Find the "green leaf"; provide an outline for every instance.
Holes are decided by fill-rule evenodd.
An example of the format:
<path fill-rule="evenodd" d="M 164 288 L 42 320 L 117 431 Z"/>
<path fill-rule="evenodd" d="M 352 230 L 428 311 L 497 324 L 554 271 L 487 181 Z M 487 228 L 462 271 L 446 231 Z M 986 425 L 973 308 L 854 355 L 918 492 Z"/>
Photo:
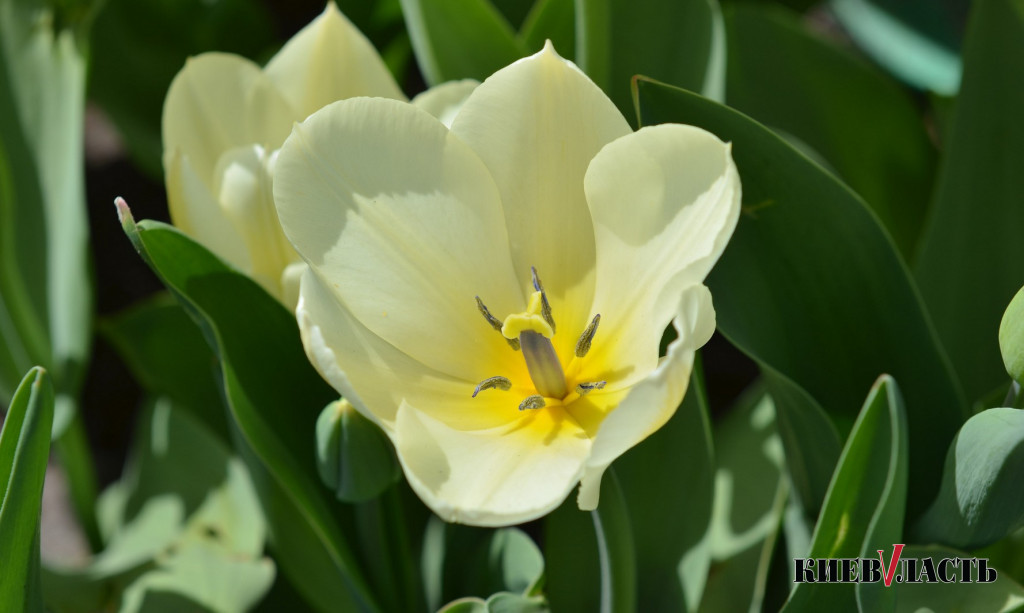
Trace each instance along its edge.
<path fill-rule="evenodd" d="M 852 191 L 764 127 L 737 112 L 684 91 L 644 79 L 637 80 L 638 107 L 643 125 L 672 121 L 697 125 L 733 143 L 733 153 L 743 185 L 744 211 L 732 240 L 707 281 L 714 297 L 718 328 L 731 342 L 760 363 L 771 367 L 805 390 L 839 426 L 851 422 L 866 390 L 879 374 L 887 371 L 899 380 L 907 402 L 912 446 L 910 516 L 918 514 L 937 491 L 939 476 L 934 470 L 966 415 L 964 401 L 929 323 L 908 271 L 876 218 Z"/>
<path fill-rule="evenodd" d="M 971 549 L 991 544 L 1024 526 L 1024 490 L 1020 486 L 1020 476 L 1024 470 L 1024 410 L 1009 408 L 992 408 L 974 416 L 965 423 L 951 445 L 944 468 L 942 486 L 936 499 L 914 527 L 915 541 L 942 543 L 960 548 Z"/>
<path fill-rule="evenodd" d="M 553 610 L 619 612 L 634 611 L 636 604 L 636 565 L 627 507 L 612 467 L 602 479 L 599 508 L 589 513 L 579 510 L 576 500 L 572 496 L 544 520 L 544 554 L 547 570 L 546 594 Z"/>
<path fill-rule="evenodd" d="M 1006 371 L 1018 383 L 1024 379 L 1024 288 L 1021 288 L 1014 297 L 1005 311 L 1001 320 L 998 334 L 1000 349 Z"/>
<path fill-rule="evenodd" d="M 101 514 L 108 545 L 86 568 L 49 568 L 44 574 L 47 606 L 58 612 L 105 610 L 120 600 L 122 610 L 132 610 L 165 592 L 203 604 L 207 610 L 228 612 L 246 609 L 269 589 L 274 577 L 274 564 L 263 556 L 266 525 L 259 509 L 257 494 L 241 461 L 230 455 L 229 448 L 199 421 L 166 399 L 158 400 L 142 415 L 134 448 L 121 480 L 101 498 Z"/>
<path fill-rule="evenodd" d="M 205 51 L 218 51 L 234 53 L 257 60 L 264 59 L 278 42 L 274 35 L 274 26 L 265 4 L 251 0 L 185 0 L 142 2 L 131 0 L 106 0 L 95 22 L 90 39 L 91 59 L 89 94 L 113 121 L 134 159 L 151 177 L 162 177 L 161 115 L 164 100 L 171 81 L 189 57 Z M 131 83 L 130 94 L 126 94 L 125 83 Z"/>
<path fill-rule="evenodd" d="M 39 564 L 39 530 L 42 492 L 50 445 L 50 434 L 54 411 L 54 392 L 46 371 L 37 367 L 28 372 L 15 392 L 0 434 L 0 548 L 3 552 L 3 570 L 0 574 L 0 601 L 11 610 L 41 612 L 43 608 Z"/>
<path fill-rule="evenodd" d="M 527 50 L 541 49 L 546 40 L 551 40 L 556 49 L 566 58 L 571 59 L 575 56 L 576 40 L 576 25 L 574 0 L 536 0 L 520 29 L 519 37 L 524 43 Z"/>
<path fill-rule="evenodd" d="M 630 524 L 636 551 L 638 607 L 640 611 L 694 611 L 699 603 L 710 563 L 709 534 L 714 494 L 714 464 L 707 404 L 699 369 L 695 369 L 685 398 L 673 417 L 660 429 L 613 464 L 629 510 Z"/>
<path fill-rule="evenodd" d="M 781 442 L 778 435 L 773 402 L 764 392 L 762 385 L 756 384 L 748 389 L 714 428 L 714 444 L 716 464 L 714 501 L 708 543 L 712 561 L 699 611 L 760 610 L 771 554 L 776 545 L 789 488 L 783 474 L 785 460 Z"/>
<path fill-rule="evenodd" d="M 221 396 L 218 388 L 216 359 L 196 324 L 169 294 L 159 294 L 115 315 L 102 319 L 99 324 L 99 331 L 115 349 L 144 388 L 151 393 L 169 398 L 177 404 L 187 408 L 227 442 L 227 429 Z"/>
<path fill-rule="evenodd" d="M 576 62 L 605 91 L 627 118 L 634 118 L 630 83 L 634 75 L 643 74 L 655 79 L 720 99 L 723 95 L 725 39 L 717 0 L 595 0 L 577 3 Z"/>
<path fill-rule="evenodd" d="M 0 83 L 0 98 L 10 97 L 2 105 L 14 113 L 4 121 L 20 120 L 21 143 L 16 135 L 11 137 L 12 147 L 2 157 L 30 153 L 39 186 L 15 186 L 12 195 L 39 196 L 39 200 L 14 201 L 3 207 L 41 207 L 43 217 L 45 258 L 19 262 L 25 296 L 12 299 L 19 333 L 30 348 L 29 357 L 50 371 L 57 395 L 77 395 L 89 352 L 93 306 L 82 156 L 83 147 L 85 60 L 80 40 L 71 29 L 61 29 L 60 14 L 41 0 L 1 0 L 0 5 Z M 39 240 L 37 213 L 20 211 L 5 214 L 26 220 L 33 240 Z M 33 180 L 27 163 L 14 165 L 16 184 Z M 46 306 L 31 316 L 19 310 L 31 306 L 38 309 L 43 295 Z M 4 149 L 8 147 L 5 124 Z M 38 246 L 33 249 L 38 259 Z"/>
<path fill-rule="evenodd" d="M 482 81 L 496 71 L 533 51 L 517 37 L 511 25 L 488 0 L 401 0 L 405 20 L 419 67 L 429 85 L 436 85 L 445 81 L 467 78 L 473 78 Z"/>
<path fill-rule="evenodd" d="M 901 540 L 904 511 L 907 499 L 908 453 L 906 418 L 901 396 L 894 380 L 882 375 L 873 387 L 843 449 L 812 538 L 811 548 L 804 558 L 841 558 L 870 557 L 878 549 L 890 547 Z M 783 610 L 789 612 L 818 610 L 823 603 L 829 603 L 833 610 L 856 610 L 854 583 L 798 583 Z M 876 590 L 876 583 L 856 594 L 857 601 L 871 603 L 865 610 L 880 610 L 884 603 L 892 606 L 892 592 Z"/>
<path fill-rule="evenodd" d="M 1003 380 L 997 342 L 998 321 L 1006 305 L 1020 288 L 1024 267 L 1017 248 L 1020 227 L 1024 227 L 1024 208 L 1019 201 L 1024 189 L 1024 118 L 1019 111 L 1024 105 L 1024 83 L 1018 77 L 1024 70 L 1024 2 L 1018 0 L 975 2 L 965 45 L 964 81 L 955 106 L 930 221 L 924 231 L 915 273 L 939 334 L 947 349 L 969 399 L 980 397 Z"/>
<path fill-rule="evenodd" d="M 442 602 L 449 601 L 448 607 L 473 599 L 482 603 L 480 599 L 504 592 L 530 597 L 537 595 L 544 582 L 545 564 L 541 552 L 530 537 L 516 527 L 490 530 L 447 524 L 435 516 L 431 516 L 424 532 L 423 563 L 428 608 L 435 611 Z"/>
<path fill-rule="evenodd" d="M 812 519 L 816 516 L 824 500 L 827 488 L 841 451 L 841 443 L 835 427 L 820 405 L 803 389 L 783 375 L 762 364 L 761 369 L 766 388 L 773 400 L 778 431 L 786 458 L 785 466 L 797 498 L 804 513 Z"/>
<path fill-rule="evenodd" d="M 729 41 L 727 87 L 729 105 L 771 127 L 796 137 L 822 155 L 844 180 L 865 199 L 891 235 L 904 258 L 912 256 L 930 197 L 936 156 L 914 100 L 894 80 L 840 46 L 811 32 L 794 13 L 774 5 L 733 5 L 725 13 Z"/>
<path fill-rule="evenodd" d="M 401 472 L 393 446 L 377 425 L 357 412 L 350 403 L 344 400 L 337 400 L 327 405 L 321 413 L 316 425 L 316 442 L 317 464 L 320 477 L 324 484 L 334 490 L 339 500 L 350 502 L 364 502 L 377 497 L 400 478 Z"/>
<path fill-rule="evenodd" d="M 982 611 L 994 613 L 1007 613 L 1020 610 L 1024 602 L 1024 587 L 1000 572 L 994 583 L 978 583 L 976 570 L 973 583 L 894 583 L 893 587 L 897 613 L 916 613 L 920 611 Z M 903 558 L 931 558 L 937 562 L 943 558 L 970 558 L 970 554 L 938 546 L 926 546 L 910 545 L 903 550 Z"/>
<path fill-rule="evenodd" d="M 891 12 L 902 9 L 904 14 L 920 17 L 919 22 L 956 11 L 938 11 L 926 0 L 911 2 L 904 0 L 880 3 L 886 5 L 884 10 L 871 0 L 831 0 L 829 4 L 832 11 L 854 40 L 868 55 L 895 75 L 913 86 L 945 95 L 955 94 L 959 85 L 961 68 L 960 60 L 954 49 L 921 33 L 894 16 Z M 956 21 L 957 17 L 951 17 L 949 21 Z"/>
<path fill-rule="evenodd" d="M 135 223 L 123 199 L 118 201 L 119 213 L 125 232 L 148 264 L 200 324 L 208 340 L 214 341 L 223 371 L 223 384 L 231 415 L 244 441 L 265 467 L 287 500 L 279 503 L 263 499 L 264 504 L 294 505 L 336 568 L 336 582 L 344 585 L 363 607 L 373 610 L 378 608 L 358 564 L 340 518 L 345 512 L 318 480 L 313 438 L 318 411 L 336 396 L 313 369 L 304 355 L 293 315 L 252 280 L 225 265 L 203 247 L 171 226 L 156 222 Z"/>

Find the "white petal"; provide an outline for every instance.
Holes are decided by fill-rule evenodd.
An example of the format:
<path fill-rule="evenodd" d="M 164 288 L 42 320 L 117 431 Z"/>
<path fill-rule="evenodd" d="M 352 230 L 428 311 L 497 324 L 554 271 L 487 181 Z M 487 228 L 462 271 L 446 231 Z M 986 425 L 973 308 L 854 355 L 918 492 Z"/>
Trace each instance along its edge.
<path fill-rule="evenodd" d="M 629 125 L 604 93 L 573 64 L 559 57 L 549 43 L 542 52 L 514 63 L 491 76 L 471 94 L 452 124 L 452 131 L 475 150 L 491 172 L 500 191 L 512 243 L 513 257 L 520 283 L 525 287 L 530 277 L 530 267 L 535 265 L 551 300 L 558 328 L 554 341 L 563 362 L 569 358 L 577 338 L 589 321 L 593 288 L 594 240 L 592 225 L 583 190 L 583 180 L 588 164 L 604 145 L 630 132 Z"/>
<path fill-rule="evenodd" d="M 419 496 L 434 512 L 447 521 L 482 526 L 500 526 L 522 523 L 542 516 L 558 506 L 579 480 L 591 441 L 560 408 L 522 412 L 515 423 L 489 430 L 471 431 L 456 430 L 404 403 L 398 413 L 393 440 L 408 481 Z"/>
<path fill-rule="evenodd" d="M 624 367 L 631 371 L 616 382 L 625 385 L 647 374 L 656 364 L 658 346 L 663 330 L 675 312 L 681 288 L 702 282 L 724 249 L 736 225 L 740 208 L 740 182 L 727 145 L 706 131 L 690 126 L 668 124 L 645 128 L 608 145 L 592 161 L 584 183 L 594 222 L 597 247 L 597 277 L 593 310 L 602 315 L 601 325 L 583 367 L 583 379 L 588 368 Z"/>
<path fill-rule="evenodd" d="M 487 410 L 491 405 L 481 398 L 473 398 L 472 393 L 476 383 L 455 379 L 411 358 L 364 327 L 339 301 L 336 294 L 308 267 L 302 278 L 300 297 L 296 312 L 304 347 L 311 362 L 325 379 L 365 415 L 387 430 L 393 430 L 396 413 L 402 401 L 414 402 L 454 428 L 467 429 L 488 428 L 507 423 L 518 415 L 514 403 L 509 411 L 497 412 Z M 497 394 L 512 394 L 508 392 L 493 391 Z"/>
<path fill-rule="evenodd" d="M 280 282 L 281 288 L 281 302 L 287 307 L 289 311 L 294 312 L 297 306 L 299 300 L 301 283 L 301 279 L 308 267 L 306 263 L 300 260 L 292 263 L 287 266 L 281 276 Z"/>
<path fill-rule="evenodd" d="M 280 152 L 274 177 L 275 199 L 284 231 L 301 255 L 364 326 L 412 358 L 439 371 L 471 382 L 523 368 L 521 359 L 479 313 L 474 296 L 480 296 L 497 317 L 524 309 L 525 301 L 510 262 L 507 234 L 495 184 L 475 154 L 428 114 L 406 103 L 376 98 L 359 98 L 332 104 L 297 126 Z"/>
<path fill-rule="evenodd" d="M 579 507 L 585 511 L 597 508 L 602 474 L 615 459 L 646 438 L 666 423 L 681 402 L 687 388 L 696 350 L 709 340 L 715 329 L 715 316 L 709 291 L 702 285 L 692 285 L 684 291 L 673 322 L 679 337 L 670 344 L 667 355 L 650 375 L 630 389 L 624 400 L 605 418 L 598 431 L 582 479 L 578 499 Z"/>
<path fill-rule="evenodd" d="M 281 228 L 273 201 L 271 172 L 270 168 L 271 158 L 261 146 L 253 145 L 229 150 L 221 156 L 214 174 L 216 194 L 225 214 L 233 224 L 237 235 L 245 242 L 249 256 L 249 268 L 246 272 L 265 287 L 273 296 L 284 301 L 280 284 L 282 275 L 289 264 L 298 260 L 298 256 L 286 238 Z"/>
<path fill-rule="evenodd" d="M 235 147 L 259 144 L 270 150 L 278 148 L 288 134 L 292 124 L 299 117 L 255 64 L 238 56 L 221 53 L 207 53 L 187 59 L 185 67 L 175 76 L 168 91 L 163 111 L 162 130 L 165 151 L 178 150 L 189 159 L 195 172 L 213 190 L 213 171 L 222 153 Z"/>
<path fill-rule="evenodd" d="M 250 269 L 248 249 L 208 186 L 201 180 L 193 168 L 190 159 L 174 148 L 165 152 L 164 158 L 165 176 L 170 214 L 173 224 L 227 263 L 244 272 Z"/>
<path fill-rule="evenodd" d="M 466 100 L 479 84 L 476 80 L 470 79 L 445 82 L 429 89 L 414 97 L 411 103 L 434 116 L 446 126 L 450 127 L 455 117 L 461 109 Z"/>
<path fill-rule="evenodd" d="M 338 10 L 333 1 L 329 1 L 323 13 L 294 36 L 268 63 L 265 70 L 267 75 L 300 114 L 300 120 L 332 102 L 358 96 L 372 96 L 406 100 L 372 43 Z"/>

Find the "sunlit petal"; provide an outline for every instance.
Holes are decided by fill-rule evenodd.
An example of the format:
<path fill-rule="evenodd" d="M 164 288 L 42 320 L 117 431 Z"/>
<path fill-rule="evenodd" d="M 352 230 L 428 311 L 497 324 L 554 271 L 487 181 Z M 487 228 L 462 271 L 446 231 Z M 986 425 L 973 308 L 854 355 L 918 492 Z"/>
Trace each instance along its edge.
<path fill-rule="evenodd" d="M 455 430 L 444 422 L 431 418 L 409 404 L 404 404 L 398 412 L 394 438 L 397 452 L 411 486 L 430 508 L 445 520 L 484 526 L 499 526 L 525 522 L 541 516 L 554 509 L 564 500 L 580 478 L 591 442 L 561 408 L 522 412 L 514 423 L 494 429 L 475 431 Z"/>
<path fill-rule="evenodd" d="M 704 285 L 693 285 L 686 289 L 678 305 L 673 323 L 679 336 L 669 347 L 667 355 L 650 375 L 630 389 L 625 398 L 602 422 L 595 438 L 581 483 L 578 500 L 581 510 L 595 509 L 599 499 L 600 484 L 603 473 L 614 460 L 664 425 L 673 414 L 682 400 L 687 388 L 696 350 L 709 340 L 715 329 L 715 317 L 710 293 Z"/>
<path fill-rule="evenodd" d="M 729 146 L 710 133 L 691 126 L 670 124 L 646 128 L 609 144 L 593 160 L 586 175 L 585 186 L 595 228 L 597 251 L 597 277 L 593 309 L 604 321 L 581 373 L 582 378 L 608 378 L 604 371 L 629 366 L 629 375 L 610 382 L 610 388 L 629 384 L 653 369 L 657 361 L 657 350 L 663 330 L 674 315 L 681 289 L 702 282 L 721 254 L 737 223 L 740 206 L 740 184 Z"/>
<path fill-rule="evenodd" d="M 440 84 L 425 91 L 414 97 L 411 103 L 437 118 L 445 125 L 450 127 L 454 119 L 471 93 L 477 88 L 480 82 L 470 79 L 452 81 Z"/>
<path fill-rule="evenodd" d="M 333 2 L 328 2 L 324 12 L 293 37 L 266 66 L 266 75 L 286 97 L 299 114 L 296 119 L 304 118 L 331 102 L 358 96 L 372 96 L 406 100 L 380 56 L 369 41 L 338 9 Z"/>
<path fill-rule="evenodd" d="M 177 150 L 189 158 L 194 170 L 209 188 L 213 189 L 213 172 L 222 153 L 232 148 L 257 144 L 269 150 L 277 148 L 284 141 L 297 115 L 256 64 L 238 56 L 221 53 L 206 53 L 189 59 L 171 83 L 163 109 L 162 130 L 165 151 Z"/>
<path fill-rule="evenodd" d="M 593 229 L 583 189 L 583 179 L 590 161 L 604 145 L 630 132 L 628 124 L 610 100 L 576 66 L 558 56 L 550 44 L 540 53 L 519 61 L 487 78 L 469 97 L 452 124 L 452 132 L 471 146 L 486 164 L 499 188 L 510 233 L 513 258 L 521 284 L 529 280 L 530 266 L 536 266 L 551 300 L 555 319 L 562 332 L 553 339 L 561 359 L 568 360 L 577 336 L 588 324 L 593 289 L 594 243 Z"/>
<path fill-rule="evenodd" d="M 307 267 L 303 275 L 297 315 L 304 346 L 310 360 L 324 378 L 366 415 L 388 430 L 393 430 L 397 410 L 403 401 L 415 402 L 438 419 L 442 419 L 453 428 L 470 429 L 490 428 L 507 423 L 519 416 L 514 404 L 520 402 L 512 392 L 491 392 L 505 395 L 513 405 L 502 411 L 488 411 L 483 400 L 472 398 L 473 384 L 448 376 L 408 356 L 367 329 L 340 303 L 335 292 Z"/>
<path fill-rule="evenodd" d="M 507 234 L 498 194 L 487 170 L 472 151 L 432 116 L 408 104 L 389 100 L 362 98 L 332 104 L 298 125 L 283 147 L 275 172 L 275 198 L 285 232 L 303 258 L 327 281 L 341 302 L 363 325 L 412 358 L 457 378 L 476 382 L 521 361 L 479 313 L 474 296 L 479 296 L 497 313 L 520 310 L 525 302 L 510 260 Z"/>

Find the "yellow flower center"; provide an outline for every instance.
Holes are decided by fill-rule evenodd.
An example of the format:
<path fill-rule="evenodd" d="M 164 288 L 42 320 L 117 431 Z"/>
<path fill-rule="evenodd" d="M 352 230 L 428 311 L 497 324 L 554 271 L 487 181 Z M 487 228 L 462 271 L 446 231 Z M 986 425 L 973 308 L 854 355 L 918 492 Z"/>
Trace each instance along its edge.
<path fill-rule="evenodd" d="M 531 379 L 537 394 L 529 396 L 519 405 L 520 410 L 541 408 L 546 406 L 545 398 L 563 401 L 570 400 L 569 395 L 577 397 L 605 386 L 605 381 L 581 383 L 570 393 L 562 365 L 550 339 L 554 336 L 556 327 L 548 300 L 536 272 L 532 268 L 532 280 L 535 291 L 530 296 L 526 311 L 508 315 L 502 323 L 492 315 L 479 297 L 476 298 L 478 307 L 490 325 L 504 336 L 514 350 L 521 350 Z M 587 354 L 600 321 L 599 313 L 581 334 L 575 349 L 576 356 L 582 358 Z M 473 396 L 486 389 L 511 390 L 511 381 L 505 377 L 495 376 L 484 380 L 474 389 Z"/>

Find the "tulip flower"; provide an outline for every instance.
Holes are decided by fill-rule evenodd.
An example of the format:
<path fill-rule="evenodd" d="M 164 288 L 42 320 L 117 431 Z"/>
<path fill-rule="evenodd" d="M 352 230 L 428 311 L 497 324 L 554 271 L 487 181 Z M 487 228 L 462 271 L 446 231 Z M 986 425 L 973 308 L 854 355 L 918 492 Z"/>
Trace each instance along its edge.
<path fill-rule="evenodd" d="M 596 508 L 602 475 L 612 461 L 662 426 L 682 402 L 696 351 L 714 333 L 715 321 L 710 295 L 702 281 L 724 249 L 739 217 L 740 185 L 728 144 L 696 127 L 668 124 L 632 131 L 610 99 L 572 63 L 560 58 L 549 43 L 543 51 L 500 70 L 475 89 L 455 116 L 449 128 L 421 109 L 389 99 L 358 98 L 328 105 L 294 128 L 278 156 L 273 192 L 284 231 L 306 263 L 297 313 L 306 354 L 325 379 L 391 438 L 410 486 L 444 520 L 486 526 L 508 525 L 538 518 L 559 505 L 579 482 L 579 507 Z M 679 335 L 659 359 L 659 341 L 671 322 Z"/>
<path fill-rule="evenodd" d="M 271 184 L 276 153 L 294 124 L 329 103 L 356 96 L 373 96 L 406 100 L 371 43 L 329 2 L 324 12 L 289 41 L 263 69 L 243 57 L 222 53 L 206 53 L 189 59 L 173 81 L 166 97 L 162 122 L 165 176 L 172 222 L 231 265 L 245 272 L 286 305 L 293 307 L 297 298 L 298 278 L 304 266 L 283 234 L 273 204 Z M 475 81 L 441 85 L 423 97 L 423 108 L 440 116 L 453 110 L 475 85 Z"/>

